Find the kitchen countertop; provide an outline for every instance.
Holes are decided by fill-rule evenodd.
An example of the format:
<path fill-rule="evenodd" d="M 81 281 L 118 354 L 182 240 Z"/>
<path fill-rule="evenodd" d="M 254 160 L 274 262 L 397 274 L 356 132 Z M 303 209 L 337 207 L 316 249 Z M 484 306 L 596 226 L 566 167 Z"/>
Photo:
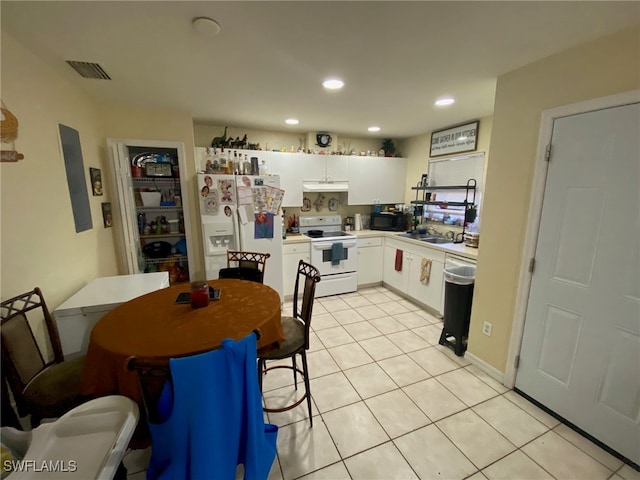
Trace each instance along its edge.
<path fill-rule="evenodd" d="M 397 235 L 401 232 L 393 232 L 374 230 L 362 230 L 349 232 L 359 238 L 376 237 L 392 238 L 401 241 L 416 245 L 423 246 L 448 253 L 455 254 L 476 260 L 478 253 L 478 249 L 465 246 L 464 243 L 454 244 L 455 243 L 439 244 L 432 244 L 414 239 L 406 238 Z M 283 245 L 310 242 L 311 240 L 308 236 L 301 234 L 292 234 L 288 233 L 287 238 L 283 240 Z"/>
<path fill-rule="evenodd" d="M 284 245 L 300 243 L 310 243 L 311 239 L 307 236 L 302 234 L 297 234 L 287 233 L 286 235 L 286 239 L 283 239 L 283 243 Z"/>

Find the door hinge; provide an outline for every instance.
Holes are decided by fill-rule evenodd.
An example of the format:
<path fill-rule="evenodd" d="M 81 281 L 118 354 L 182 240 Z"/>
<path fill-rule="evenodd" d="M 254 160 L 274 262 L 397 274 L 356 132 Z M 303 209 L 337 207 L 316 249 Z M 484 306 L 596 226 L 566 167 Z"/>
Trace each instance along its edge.
<path fill-rule="evenodd" d="M 531 258 L 529 264 L 528 272 L 533 273 L 535 268 L 535 258 Z"/>
<path fill-rule="evenodd" d="M 514 366 L 516 370 L 517 369 L 519 368 L 520 360 L 520 355 L 517 355 L 515 358 Z"/>
<path fill-rule="evenodd" d="M 550 161 L 551 153 L 551 144 L 549 144 L 546 146 L 545 153 L 545 159 L 548 163 Z"/>

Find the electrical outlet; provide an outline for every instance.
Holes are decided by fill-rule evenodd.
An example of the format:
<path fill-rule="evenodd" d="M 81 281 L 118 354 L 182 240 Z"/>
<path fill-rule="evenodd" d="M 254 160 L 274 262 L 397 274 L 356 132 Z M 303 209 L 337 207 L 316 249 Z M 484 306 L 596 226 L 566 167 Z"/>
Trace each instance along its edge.
<path fill-rule="evenodd" d="M 491 336 L 492 332 L 493 325 L 491 323 L 484 321 L 483 324 L 482 329 L 482 333 L 487 336 Z"/>

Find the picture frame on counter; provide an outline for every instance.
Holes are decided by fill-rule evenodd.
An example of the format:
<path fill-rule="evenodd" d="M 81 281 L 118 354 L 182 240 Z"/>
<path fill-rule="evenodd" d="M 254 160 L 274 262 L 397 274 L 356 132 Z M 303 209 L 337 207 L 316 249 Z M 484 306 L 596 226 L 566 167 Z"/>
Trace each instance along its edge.
<path fill-rule="evenodd" d="M 458 153 L 469 152 L 477 150 L 479 124 L 479 120 L 469 122 L 445 128 L 445 129 L 432 132 L 430 146 L 430 157 L 436 157 Z"/>

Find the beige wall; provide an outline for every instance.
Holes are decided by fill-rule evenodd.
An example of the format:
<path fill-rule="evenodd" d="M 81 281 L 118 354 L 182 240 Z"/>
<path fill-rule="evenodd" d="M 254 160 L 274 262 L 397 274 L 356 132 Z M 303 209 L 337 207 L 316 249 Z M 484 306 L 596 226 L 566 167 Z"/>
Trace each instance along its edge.
<path fill-rule="evenodd" d="M 640 27 L 635 27 L 550 57 L 499 77 L 497 84 L 491 141 L 491 156 L 487 169 L 480 245 L 468 351 L 502 372 L 505 368 L 512 326 L 534 167 L 542 111 L 547 109 L 640 88 Z M 492 337 L 481 335 L 482 321 L 490 321 L 493 325 Z"/>
<path fill-rule="evenodd" d="M 96 110 L 90 99 L 43 63 L 3 30 L 2 35 L 2 101 L 19 120 L 19 135 L 14 147 L 26 157 L 19 163 L 0 163 L 1 205 L 1 275 L 0 292 L 3 299 L 13 296 L 38 286 L 42 288 L 50 308 L 53 309 L 88 282 L 99 276 L 109 276 L 118 274 L 114 249 L 113 229 L 103 227 L 101 203 L 111 201 L 109 190 L 102 196 L 92 196 L 89 178 L 89 167 L 101 168 L 104 181 L 106 176 L 103 150 L 103 138 Z M 92 218 L 93 228 L 78 235 L 75 230 L 63 158 L 60 146 L 58 126 L 60 122 L 79 131 Z"/>

